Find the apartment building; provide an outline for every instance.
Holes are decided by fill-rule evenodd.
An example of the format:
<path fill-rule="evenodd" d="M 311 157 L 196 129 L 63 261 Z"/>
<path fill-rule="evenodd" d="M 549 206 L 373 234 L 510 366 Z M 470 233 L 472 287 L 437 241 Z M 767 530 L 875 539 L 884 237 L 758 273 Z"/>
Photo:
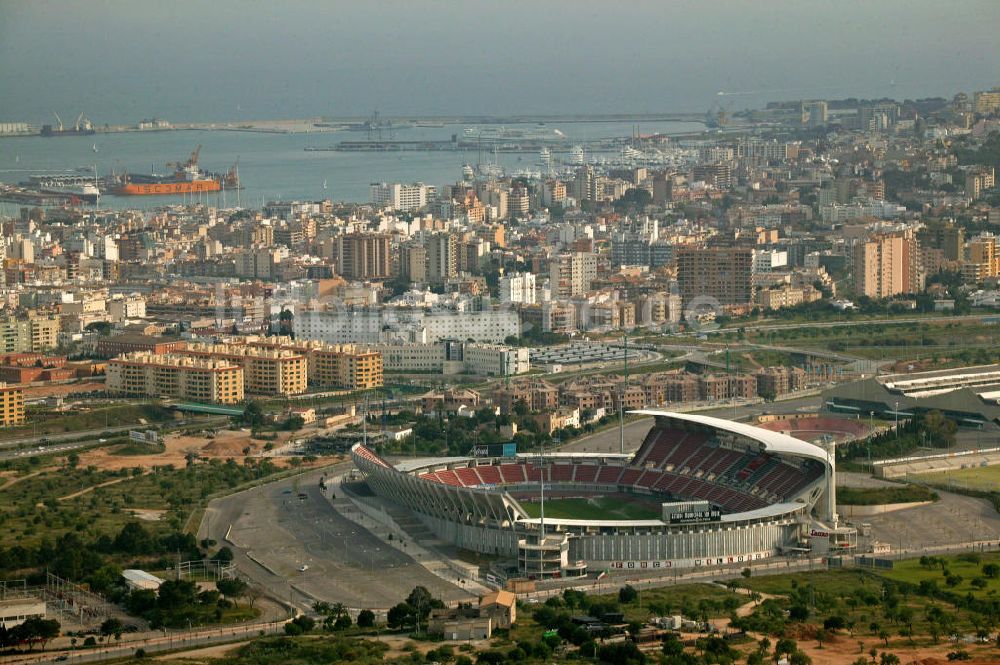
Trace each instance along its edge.
<path fill-rule="evenodd" d="M 919 244 L 914 233 L 909 230 L 902 232 L 872 235 L 856 244 L 854 250 L 854 271 L 855 289 L 858 294 L 874 298 L 885 298 L 900 294 L 918 292 L 922 287 L 922 271 L 920 265 Z"/>
<path fill-rule="evenodd" d="M 25 423 L 25 414 L 23 390 L 18 386 L 9 386 L 4 383 L 0 383 L 0 426 L 6 427 L 19 425 Z"/>
<path fill-rule="evenodd" d="M 1000 276 L 1000 249 L 997 236 L 988 233 L 984 233 L 968 241 L 966 249 L 967 257 L 962 265 L 963 279 L 969 283 L 980 283 L 989 278 Z"/>
<path fill-rule="evenodd" d="M 712 298 L 724 305 L 746 304 L 752 301 L 753 250 L 749 248 L 714 247 L 710 248 L 681 247 L 676 250 L 679 289 L 684 302 L 689 303 L 700 297 Z"/>
<path fill-rule="evenodd" d="M 97 355 L 103 358 L 108 358 L 128 353 L 141 352 L 147 352 L 158 355 L 168 354 L 181 350 L 186 346 L 187 342 L 176 337 L 161 337 L 141 335 L 116 335 L 109 337 L 101 338 L 97 341 L 95 351 Z"/>
<path fill-rule="evenodd" d="M 371 234 L 353 233 L 337 237 L 337 272 L 347 279 L 352 280 L 387 279 L 390 275 L 391 264 L 390 237 L 385 234 Z"/>
<path fill-rule="evenodd" d="M 573 252 L 560 254 L 552 258 L 550 264 L 550 284 L 552 299 L 569 298 L 586 294 L 590 289 L 591 283 L 596 279 L 597 271 L 597 257 L 591 252 Z"/>
<path fill-rule="evenodd" d="M 244 390 L 246 394 L 277 396 L 284 396 L 300 394 L 306 392 L 308 378 L 306 357 L 296 351 L 255 347 L 233 344 L 216 344 L 192 343 L 178 353 L 192 357 L 225 360 L 239 365 L 243 368 Z"/>
<path fill-rule="evenodd" d="M 370 187 L 372 203 L 377 206 L 389 207 L 395 210 L 406 211 L 423 208 L 427 204 L 430 188 L 423 183 L 418 182 L 409 185 L 398 183 L 372 183 Z"/>
<path fill-rule="evenodd" d="M 110 318 L 113 323 L 121 323 L 126 320 L 130 319 L 145 318 L 146 314 L 146 299 L 137 295 L 129 295 L 127 296 L 115 296 L 107 302 L 107 308 Z"/>
<path fill-rule="evenodd" d="M 28 353 L 39 352 L 51 349 L 57 346 L 60 327 L 60 319 L 56 316 L 46 316 L 31 315 L 22 319 L 11 317 L 0 319 L 0 353 Z"/>
<path fill-rule="evenodd" d="M 977 199 L 982 195 L 983 191 L 990 189 L 995 186 L 995 170 L 991 167 L 984 167 L 981 166 L 969 168 L 966 172 L 965 177 L 965 191 L 967 196 L 973 200 Z"/>
<path fill-rule="evenodd" d="M 156 354 L 148 352 L 134 352 L 109 360 L 107 368 L 107 391 L 117 394 L 156 397 L 169 397 L 203 403 L 236 404 L 244 400 L 244 371 L 240 364 L 224 358 L 208 357 L 194 357 L 171 354 Z"/>
<path fill-rule="evenodd" d="M 535 288 L 536 282 L 535 275 L 529 272 L 523 273 L 512 273 L 499 278 L 499 298 L 501 303 L 512 303 L 535 304 L 537 300 Z"/>
<path fill-rule="evenodd" d="M 428 237 L 424 244 L 426 255 L 426 275 L 429 282 L 434 283 L 442 283 L 458 275 L 458 245 L 456 236 L 449 233 L 437 233 Z"/>

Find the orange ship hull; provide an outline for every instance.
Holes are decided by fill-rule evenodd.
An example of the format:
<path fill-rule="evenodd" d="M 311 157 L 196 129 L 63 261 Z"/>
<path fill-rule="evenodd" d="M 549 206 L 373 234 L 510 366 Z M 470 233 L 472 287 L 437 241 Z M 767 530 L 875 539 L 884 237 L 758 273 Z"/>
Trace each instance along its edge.
<path fill-rule="evenodd" d="M 126 183 L 113 192 L 118 195 L 167 195 L 221 191 L 221 185 L 218 180 L 208 179 L 169 183 Z"/>

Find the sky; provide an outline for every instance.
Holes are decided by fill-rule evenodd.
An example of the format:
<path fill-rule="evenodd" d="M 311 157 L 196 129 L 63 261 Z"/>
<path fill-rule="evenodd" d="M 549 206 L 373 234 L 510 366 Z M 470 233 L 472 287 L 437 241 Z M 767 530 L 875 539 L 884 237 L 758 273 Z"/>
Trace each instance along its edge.
<path fill-rule="evenodd" d="M 369 115 L 376 108 L 386 115 L 629 113 L 704 111 L 721 102 L 731 111 L 786 99 L 892 96 L 898 99 L 950 95 L 1000 85 L 1000 3 L 996 0 L 622 0 L 618 2 L 582 0 L 375 0 L 341 1 L 173 0 L 0 0 L 0 121 L 50 122 L 54 110 L 68 123 L 81 111 L 97 123 L 131 122 L 155 116 L 178 122 Z"/>

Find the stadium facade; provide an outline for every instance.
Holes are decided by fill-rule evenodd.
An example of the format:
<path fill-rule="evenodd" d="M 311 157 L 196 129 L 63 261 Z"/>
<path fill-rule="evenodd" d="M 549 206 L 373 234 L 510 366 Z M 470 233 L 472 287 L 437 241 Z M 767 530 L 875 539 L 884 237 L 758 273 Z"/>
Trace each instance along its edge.
<path fill-rule="evenodd" d="M 742 564 L 788 553 L 845 551 L 857 545 L 853 530 L 837 527 L 834 458 L 823 448 L 777 432 L 712 417 L 644 409 L 632 413 L 655 417 L 653 426 L 635 454 L 560 453 L 502 458 L 490 457 L 425 459 L 393 465 L 362 444 L 351 449 L 353 461 L 377 495 L 412 510 L 439 538 L 458 547 L 517 560 L 520 573 L 531 577 L 576 576 L 591 570 L 651 570 Z M 587 498 L 612 495 L 660 506 L 660 519 L 620 520 L 563 519 L 548 518 L 531 516 L 523 505 L 543 497 L 549 498 Z"/>

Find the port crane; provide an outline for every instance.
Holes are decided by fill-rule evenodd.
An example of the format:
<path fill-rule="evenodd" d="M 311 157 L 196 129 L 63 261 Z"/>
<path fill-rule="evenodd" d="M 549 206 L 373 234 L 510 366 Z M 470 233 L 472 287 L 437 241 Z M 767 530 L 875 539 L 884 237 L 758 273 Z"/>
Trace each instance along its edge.
<path fill-rule="evenodd" d="M 186 168 L 197 166 L 202 145 L 198 145 L 187 161 L 183 163 L 175 162 L 166 163 L 168 167 L 175 168 L 179 170 Z"/>
<path fill-rule="evenodd" d="M 60 132 L 64 129 L 63 123 L 60 117 L 57 112 L 54 111 L 52 112 L 56 119 L 58 123 L 58 128 Z"/>

